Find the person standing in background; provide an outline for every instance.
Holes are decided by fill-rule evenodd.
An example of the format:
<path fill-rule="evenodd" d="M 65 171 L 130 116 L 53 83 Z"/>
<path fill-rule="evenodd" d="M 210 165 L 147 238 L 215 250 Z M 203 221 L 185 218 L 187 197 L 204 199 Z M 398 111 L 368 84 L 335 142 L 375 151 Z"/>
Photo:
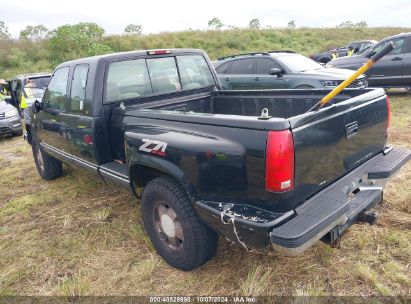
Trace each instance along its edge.
<path fill-rule="evenodd" d="M 331 52 L 331 59 L 333 60 L 337 58 L 338 58 L 338 53 L 336 49 L 333 49 Z"/>
<path fill-rule="evenodd" d="M 347 52 L 347 56 L 352 56 L 354 53 L 354 48 L 351 46 L 349 46 Z"/>
<path fill-rule="evenodd" d="M 0 99 L 4 99 L 5 97 L 9 95 L 8 84 L 5 80 L 6 79 L 0 79 Z"/>

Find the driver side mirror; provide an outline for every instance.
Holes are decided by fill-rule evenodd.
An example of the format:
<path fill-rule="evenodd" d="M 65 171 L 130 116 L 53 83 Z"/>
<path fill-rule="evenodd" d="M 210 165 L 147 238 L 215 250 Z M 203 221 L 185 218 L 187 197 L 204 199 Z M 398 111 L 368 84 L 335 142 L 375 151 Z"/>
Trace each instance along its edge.
<path fill-rule="evenodd" d="M 41 102 L 36 99 L 34 103 L 33 104 L 32 108 L 33 112 L 38 113 L 42 110 L 43 110 L 43 106 L 42 102 Z"/>
<path fill-rule="evenodd" d="M 281 69 L 277 68 L 271 68 L 269 72 L 269 75 L 276 75 L 278 77 L 282 75 L 283 73 L 283 71 Z"/>

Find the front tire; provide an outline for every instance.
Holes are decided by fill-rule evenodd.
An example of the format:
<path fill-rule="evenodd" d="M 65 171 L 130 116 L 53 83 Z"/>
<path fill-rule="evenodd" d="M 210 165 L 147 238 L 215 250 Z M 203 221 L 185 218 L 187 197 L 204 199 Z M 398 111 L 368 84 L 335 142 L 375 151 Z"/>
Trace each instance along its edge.
<path fill-rule="evenodd" d="M 159 177 L 148 183 L 143 192 L 142 197 L 142 210 L 145 229 L 150 239 L 158 253 L 167 263 L 174 267 L 184 271 L 192 270 L 201 266 L 214 257 L 218 243 L 218 234 L 203 224 L 195 213 L 193 206 L 182 187 L 175 181 L 168 177 Z"/>
<path fill-rule="evenodd" d="M 33 141 L 32 148 L 33 155 L 37 170 L 39 174 L 43 179 L 48 180 L 52 180 L 57 178 L 61 176 L 63 172 L 62 166 L 62 162 L 45 153 L 38 142 L 39 141 Z"/>

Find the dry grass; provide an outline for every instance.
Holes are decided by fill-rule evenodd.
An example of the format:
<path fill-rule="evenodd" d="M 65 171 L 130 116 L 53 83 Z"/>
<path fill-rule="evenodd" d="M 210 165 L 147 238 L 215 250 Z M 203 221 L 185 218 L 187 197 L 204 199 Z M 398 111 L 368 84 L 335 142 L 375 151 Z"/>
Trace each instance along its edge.
<path fill-rule="evenodd" d="M 222 239 L 215 259 L 196 271 L 185 273 L 172 268 L 158 257 L 144 232 L 139 207 L 133 204 L 133 198 L 128 194 L 106 186 L 84 173 L 67 168 L 63 177 L 50 183 L 40 179 L 35 169 L 29 146 L 18 138 L 0 140 L 0 295 L 62 295 L 67 296 L 92 295 L 304 295 L 411 295 L 411 189 L 409 181 L 411 177 L 411 165 L 407 165 L 388 187 L 385 193 L 385 202 L 379 209 L 381 220 L 377 226 L 354 225 L 341 242 L 341 248 L 335 249 L 319 243 L 299 257 L 283 257 L 274 253 L 264 255 L 246 252 L 241 248 L 230 244 Z M 393 91 L 391 95 L 392 111 L 391 142 L 396 145 L 411 147 L 411 96 Z"/>

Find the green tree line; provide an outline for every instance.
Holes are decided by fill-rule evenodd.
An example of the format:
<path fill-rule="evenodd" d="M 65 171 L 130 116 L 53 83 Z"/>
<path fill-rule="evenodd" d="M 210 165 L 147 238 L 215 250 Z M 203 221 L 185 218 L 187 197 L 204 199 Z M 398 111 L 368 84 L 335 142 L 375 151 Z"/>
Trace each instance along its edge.
<path fill-rule="evenodd" d="M 406 28 L 369 28 L 364 24 L 343 23 L 333 28 L 311 28 L 297 27 L 294 20 L 290 21 L 284 28 L 262 28 L 259 20 L 255 18 L 251 20 L 247 28 L 240 28 L 233 26 L 225 26 L 221 20 L 213 17 L 208 24 L 211 30 L 201 31 L 189 30 L 185 31 L 143 35 L 141 25 L 131 24 L 126 26 L 122 35 L 106 35 L 104 29 L 95 23 L 80 23 L 72 25 L 63 25 L 51 31 L 42 25 L 28 26 L 20 32 L 20 39 L 12 39 L 6 25 L 0 21 L 0 78 L 9 78 L 21 73 L 51 71 L 61 62 L 77 58 L 115 52 L 162 48 L 195 48 L 204 49 L 212 59 L 222 56 L 243 52 L 275 50 L 276 49 L 289 49 L 307 55 L 320 51 L 345 45 L 351 41 L 361 39 L 374 39 L 379 40 L 385 37 L 411 30 Z"/>

